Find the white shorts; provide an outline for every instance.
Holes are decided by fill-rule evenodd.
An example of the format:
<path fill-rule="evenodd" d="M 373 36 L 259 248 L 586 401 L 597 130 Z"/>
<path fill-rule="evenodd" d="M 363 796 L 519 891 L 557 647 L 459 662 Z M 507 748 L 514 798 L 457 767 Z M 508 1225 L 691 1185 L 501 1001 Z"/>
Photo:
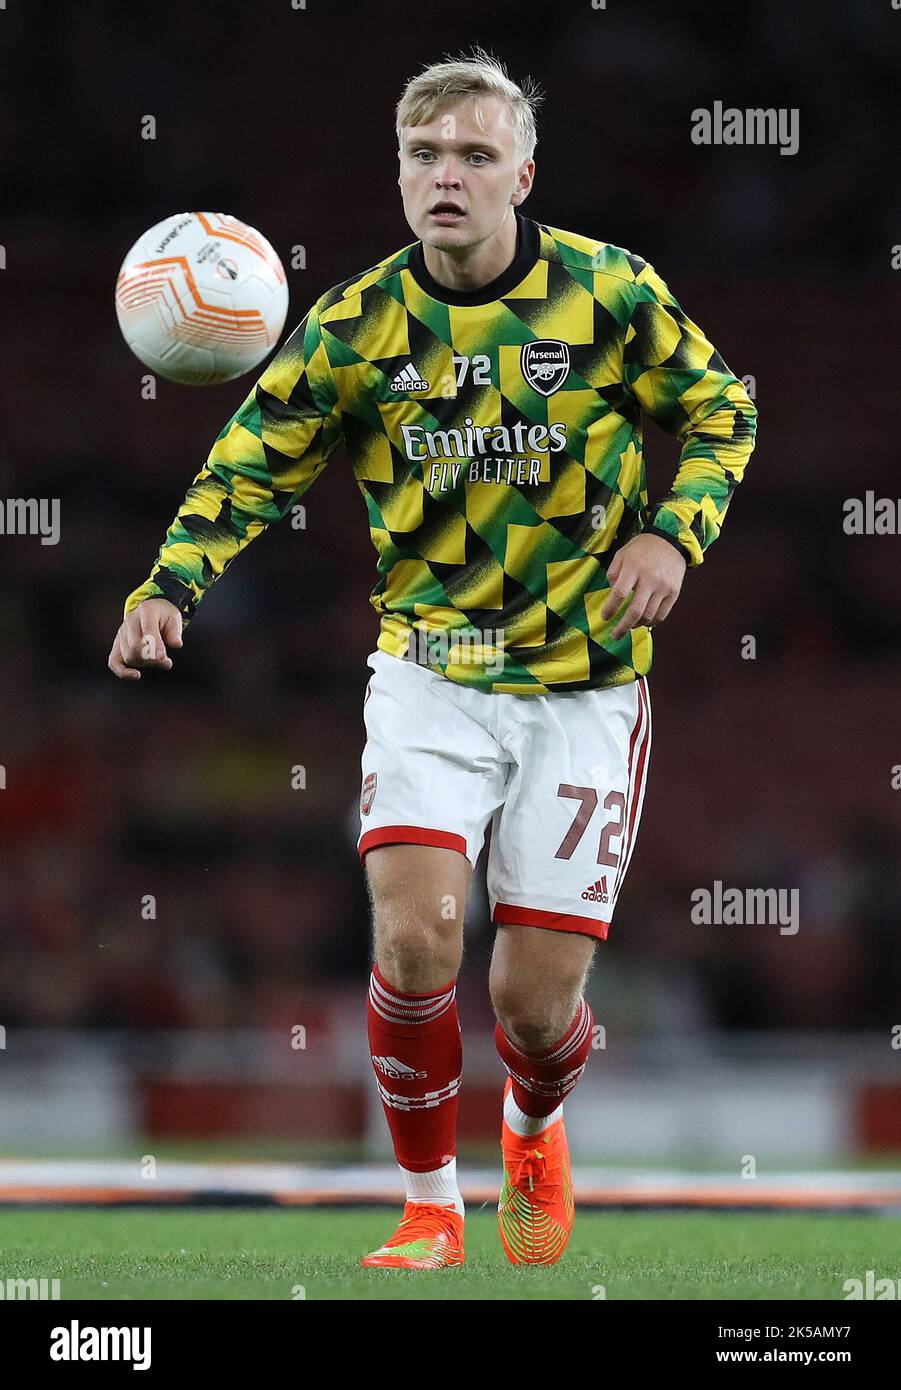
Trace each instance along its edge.
<path fill-rule="evenodd" d="M 373 673 L 363 705 L 367 739 L 362 758 L 359 855 L 381 844 L 414 843 L 454 849 L 475 865 L 491 823 L 487 886 L 493 923 L 530 925 L 605 938 L 635 842 L 643 800 L 651 739 L 651 713 L 646 677 L 615 688 L 528 696 L 484 692 L 463 686 L 426 668 L 376 649 L 367 662 Z"/>

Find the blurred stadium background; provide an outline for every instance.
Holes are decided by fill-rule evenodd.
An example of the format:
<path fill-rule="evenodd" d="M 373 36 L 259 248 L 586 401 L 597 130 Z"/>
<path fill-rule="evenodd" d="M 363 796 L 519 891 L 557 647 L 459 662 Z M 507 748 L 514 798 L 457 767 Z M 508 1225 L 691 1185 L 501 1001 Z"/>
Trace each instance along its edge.
<path fill-rule="evenodd" d="M 290 329 L 321 292 L 411 240 L 395 188 L 393 106 L 405 78 L 438 55 L 479 41 L 546 87 L 531 216 L 626 246 L 650 259 L 739 376 L 752 377 L 761 419 L 758 449 L 718 542 L 659 637 L 652 681 L 654 745 L 642 830 L 610 940 L 599 949 L 589 997 L 607 1036 L 567 1109 L 576 1159 L 634 1176 L 648 1166 L 732 1172 L 751 1154 L 760 1176 L 780 1168 L 892 1167 L 901 1138 L 901 983 L 899 829 L 901 618 L 897 537 L 845 535 L 842 502 L 867 490 L 897 499 L 898 273 L 890 268 L 901 217 L 893 128 L 901 17 L 887 4 L 752 5 L 532 4 L 460 0 L 433 13 L 392 4 L 134 4 L 123 10 L 86 0 L 76 6 L 13 5 L 0 17 L 3 415 L 0 495 L 61 498 L 60 544 L 5 535 L 0 546 L 3 671 L 0 731 L 0 1190 L 39 1178 L 31 1159 L 154 1155 L 381 1161 L 389 1155 L 364 1043 L 369 908 L 354 846 L 367 655 L 375 644 L 374 558 L 356 488 L 339 452 L 306 498 L 307 530 L 271 529 L 207 599 L 172 673 L 121 686 L 105 670 L 124 595 L 145 577 L 176 504 L 250 382 L 194 390 L 159 381 L 156 400 L 141 399 L 142 367 L 118 336 L 112 292 L 121 257 L 144 228 L 182 208 L 226 210 L 264 231 L 289 267 L 293 246 L 305 247 L 306 269 L 291 271 Z M 492 1047 L 487 971 L 492 934 L 480 880 L 474 883 L 459 995 L 466 1053 L 461 1155 L 493 1164 L 502 1069 Z M 718 99 L 729 105 L 798 107 L 801 149 L 695 147 L 689 113 Z M 713 884 L 800 890 L 800 930 L 693 924 L 690 893 Z M 651 494 L 665 490 L 678 457 L 672 441 L 648 427 Z M 157 117 L 156 141 L 139 137 L 146 113 Z M 744 636 L 757 638 L 756 660 L 742 659 Z"/>

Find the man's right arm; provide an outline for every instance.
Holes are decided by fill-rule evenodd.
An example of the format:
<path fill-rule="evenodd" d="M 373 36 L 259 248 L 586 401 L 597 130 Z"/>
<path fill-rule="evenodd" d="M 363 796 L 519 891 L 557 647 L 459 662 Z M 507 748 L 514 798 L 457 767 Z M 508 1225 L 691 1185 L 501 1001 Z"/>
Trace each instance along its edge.
<path fill-rule="evenodd" d="M 320 332 L 318 310 L 315 306 L 283 345 L 217 439 L 204 466 L 192 484 L 166 536 L 149 578 L 126 598 L 124 621 L 115 639 L 107 664 L 119 677 L 138 679 L 137 666 L 172 667 L 165 646 L 180 646 L 182 626 L 191 620 L 202 597 L 239 553 L 272 522 L 282 518 L 319 475 L 342 437 L 338 396 Z"/>

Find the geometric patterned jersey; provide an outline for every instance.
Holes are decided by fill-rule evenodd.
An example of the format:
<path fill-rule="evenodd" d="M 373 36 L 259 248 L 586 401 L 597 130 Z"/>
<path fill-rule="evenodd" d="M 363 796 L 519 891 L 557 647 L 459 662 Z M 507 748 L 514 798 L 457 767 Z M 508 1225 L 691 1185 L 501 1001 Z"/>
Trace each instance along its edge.
<path fill-rule="evenodd" d="M 341 443 L 365 502 L 379 575 L 370 599 L 380 619 L 378 647 L 480 690 L 528 695 L 614 686 L 635 680 L 651 667 L 652 637 L 643 625 L 612 641 L 615 619 L 600 616 L 610 586 L 605 568 L 620 547 L 643 530 L 663 536 L 695 567 L 716 536 L 754 445 L 757 413 L 746 391 L 648 263 L 626 250 L 517 216 L 517 255 L 499 279 L 471 294 L 449 290 L 432 280 L 418 241 L 323 295 L 284 343 L 215 442 L 168 532 L 149 579 L 127 598 L 126 613 L 147 597 L 167 597 L 189 622 L 201 597 L 255 536 L 290 511 Z M 642 413 L 652 416 L 682 443 L 680 465 L 669 492 L 649 507 L 642 447 Z"/>

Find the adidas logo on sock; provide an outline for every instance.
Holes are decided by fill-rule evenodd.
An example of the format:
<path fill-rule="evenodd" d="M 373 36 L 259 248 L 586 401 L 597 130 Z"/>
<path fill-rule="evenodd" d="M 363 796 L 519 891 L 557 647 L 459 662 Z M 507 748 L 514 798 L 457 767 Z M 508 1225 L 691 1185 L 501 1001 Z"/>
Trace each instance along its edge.
<path fill-rule="evenodd" d="M 430 390 L 430 383 L 420 377 L 412 363 L 408 362 L 394 377 L 390 383 L 390 390 L 396 392 L 421 392 Z"/>
<path fill-rule="evenodd" d="M 372 1055 L 372 1063 L 388 1077 L 394 1079 L 401 1079 L 424 1078 L 429 1074 L 424 1071 L 419 1071 L 406 1065 L 395 1057 L 387 1057 Z"/>
<path fill-rule="evenodd" d="M 580 895 L 584 900 L 608 903 L 608 891 L 606 874 L 592 884 Z"/>

